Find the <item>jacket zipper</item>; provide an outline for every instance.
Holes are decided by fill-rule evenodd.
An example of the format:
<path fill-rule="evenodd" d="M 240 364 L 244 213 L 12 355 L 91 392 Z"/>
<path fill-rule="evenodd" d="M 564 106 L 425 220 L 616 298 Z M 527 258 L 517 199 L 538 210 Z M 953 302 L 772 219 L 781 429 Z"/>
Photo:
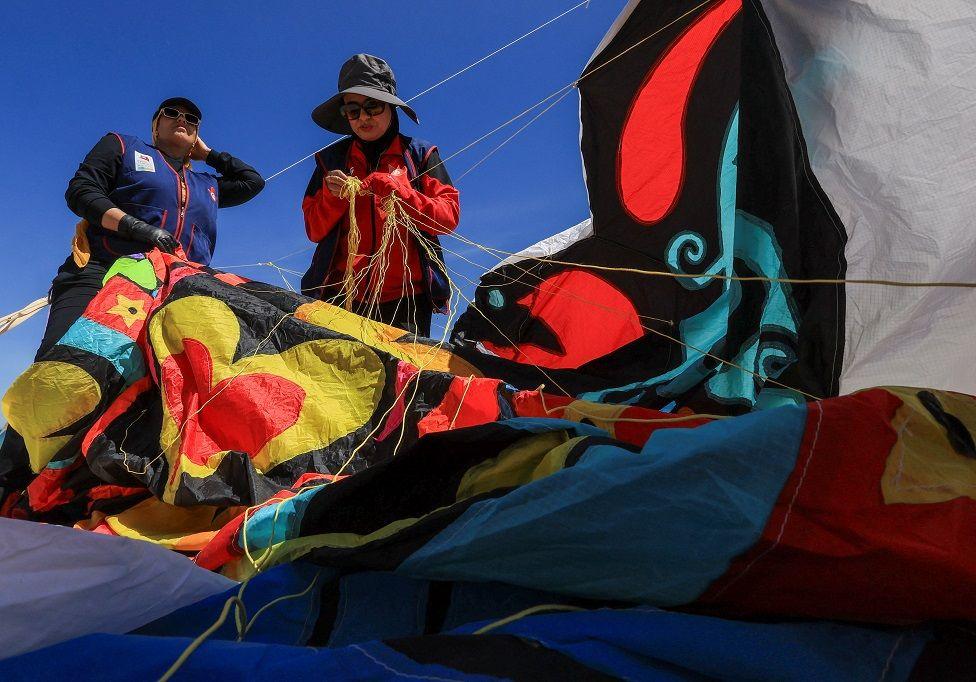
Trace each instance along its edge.
<path fill-rule="evenodd" d="M 179 201 L 179 207 L 178 222 L 174 236 L 179 241 L 183 231 L 187 207 L 188 207 L 189 197 L 188 187 L 184 177 L 185 169 L 181 172 L 176 172 L 180 192 Z"/>
<path fill-rule="evenodd" d="M 371 221 L 372 243 L 371 252 L 376 253 L 379 246 L 379 241 L 377 237 L 377 232 L 375 222 L 375 217 L 376 213 L 375 208 L 375 198 L 371 197 L 370 203 L 371 211 Z M 377 158 L 370 173 L 375 173 L 378 169 L 383 156 L 382 152 Z M 376 282 L 371 283 L 382 286 L 382 283 Z M 375 272 L 373 276 L 375 280 Z"/>

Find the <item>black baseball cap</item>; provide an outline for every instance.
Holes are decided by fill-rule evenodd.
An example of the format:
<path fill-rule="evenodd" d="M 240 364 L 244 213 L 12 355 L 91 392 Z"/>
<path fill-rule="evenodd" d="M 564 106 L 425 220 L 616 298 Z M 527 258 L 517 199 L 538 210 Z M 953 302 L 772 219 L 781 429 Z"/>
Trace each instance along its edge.
<path fill-rule="evenodd" d="M 197 105 L 187 98 L 181 97 L 173 97 L 165 100 L 159 104 L 152 117 L 154 121 L 159 115 L 162 109 L 166 107 L 182 107 L 190 113 L 196 115 L 202 122 L 202 113 Z"/>

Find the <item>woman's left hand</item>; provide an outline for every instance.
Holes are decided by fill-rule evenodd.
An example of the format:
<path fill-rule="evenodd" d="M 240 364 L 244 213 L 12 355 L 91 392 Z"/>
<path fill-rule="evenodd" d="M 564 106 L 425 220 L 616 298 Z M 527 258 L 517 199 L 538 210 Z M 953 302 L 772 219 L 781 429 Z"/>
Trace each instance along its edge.
<path fill-rule="evenodd" d="M 201 138 L 197 137 L 196 141 L 190 151 L 190 158 L 193 160 L 205 161 L 211 150 Z"/>
<path fill-rule="evenodd" d="M 394 171 L 394 173 L 373 172 L 364 181 L 365 186 L 375 194 L 381 198 L 385 198 L 395 191 L 402 196 L 405 190 L 408 190 L 410 186 L 405 173 Z"/>

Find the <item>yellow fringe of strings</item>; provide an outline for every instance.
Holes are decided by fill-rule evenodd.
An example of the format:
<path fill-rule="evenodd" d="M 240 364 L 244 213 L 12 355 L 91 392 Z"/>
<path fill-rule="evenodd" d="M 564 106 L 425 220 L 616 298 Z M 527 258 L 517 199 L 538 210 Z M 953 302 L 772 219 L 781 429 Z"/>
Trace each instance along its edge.
<path fill-rule="evenodd" d="M 347 256 L 342 289 L 344 300 L 343 305 L 347 311 L 351 311 L 355 291 L 353 266 L 360 245 L 361 235 L 356 216 L 356 197 L 364 194 L 362 179 L 350 175 L 340 189 L 339 198 L 348 200 L 349 204 L 348 218 L 349 226 L 347 238 Z"/>

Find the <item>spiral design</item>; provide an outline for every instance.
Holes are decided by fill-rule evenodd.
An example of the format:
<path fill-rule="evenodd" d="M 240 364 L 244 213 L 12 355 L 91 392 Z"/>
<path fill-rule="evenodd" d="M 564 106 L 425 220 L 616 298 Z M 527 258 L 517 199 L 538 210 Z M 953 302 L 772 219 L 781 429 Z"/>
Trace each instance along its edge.
<path fill-rule="evenodd" d="M 674 274 L 688 274 L 684 266 L 685 262 L 688 266 L 698 266 L 703 262 L 706 252 L 706 243 L 700 234 L 686 231 L 676 234 L 669 243 L 667 249 L 667 265 Z M 688 289 L 693 290 L 701 289 L 712 279 L 704 275 L 700 277 L 688 278 L 682 278 L 678 280 L 681 285 Z"/>

